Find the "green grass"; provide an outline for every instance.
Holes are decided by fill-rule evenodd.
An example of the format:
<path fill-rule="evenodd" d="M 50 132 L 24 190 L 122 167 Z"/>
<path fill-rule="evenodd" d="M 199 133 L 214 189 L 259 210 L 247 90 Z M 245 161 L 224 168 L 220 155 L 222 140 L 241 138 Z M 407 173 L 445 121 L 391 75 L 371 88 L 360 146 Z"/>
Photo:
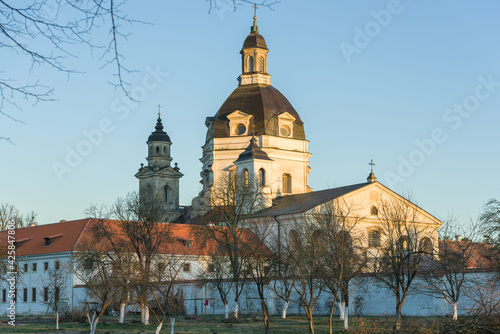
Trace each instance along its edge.
<path fill-rule="evenodd" d="M 208 316 L 206 317 L 190 318 L 180 317 L 176 319 L 175 332 L 179 334 L 214 333 L 220 334 L 225 333 L 263 333 L 263 323 L 260 317 L 242 317 L 237 321 L 233 320 L 225 321 L 222 316 Z M 47 323 L 42 322 L 32 323 L 22 323 L 28 317 L 19 317 L 15 327 L 9 326 L 5 323 L 0 323 L 0 333 L 47 333 L 70 334 L 81 334 L 89 332 L 89 327 L 87 323 L 60 322 L 60 331 L 55 331 L 55 322 Z M 106 334 L 123 333 L 154 333 L 156 325 L 153 320 L 151 326 L 144 326 L 138 323 L 138 316 L 127 316 L 125 324 L 118 324 L 116 317 L 104 316 L 97 327 L 96 333 Z M 393 317 L 372 317 L 358 318 L 352 317 L 350 323 L 350 333 L 386 333 L 392 329 Z M 272 316 L 271 321 L 271 333 L 308 333 L 308 324 L 306 316 L 290 316 L 286 319 Z M 441 318 L 403 318 L 403 327 L 407 333 L 438 333 L 438 325 Z M 328 317 L 316 317 L 314 323 L 316 333 L 328 333 Z M 338 333 L 342 331 L 342 324 L 336 316 L 333 330 Z M 161 333 L 170 333 L 170 319 L 165 320 Z"/>

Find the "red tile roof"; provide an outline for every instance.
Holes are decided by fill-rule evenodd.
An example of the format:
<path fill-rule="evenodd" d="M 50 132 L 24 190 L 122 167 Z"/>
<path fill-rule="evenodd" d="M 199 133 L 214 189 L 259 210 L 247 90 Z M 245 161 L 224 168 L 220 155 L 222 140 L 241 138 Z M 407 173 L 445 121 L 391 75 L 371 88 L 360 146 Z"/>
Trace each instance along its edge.
<path fill-rule="evenodd" d="M 105 238 L 95 239 L 92 230 L 93 224 L 106 224 L 113 233 L 113 239 L 118 240 L 126 241 L 125 234 L 118 221 L 108 220 L 104 221 L 100 221 L 92 219 L 83 219 L 81 220 L 69 221 L 16 229 L 15 237 L 18 244 L 16 252 L 16 256 L 20 256 L 67 252 L 72 251 L 87 247 L 106 247 L 107 242 Z M 160 253 L 170 254 L 209 255 L 210 252 L 217 248 L 216 242 L 212 240 L 202 243 L 198 233 L 193 233 L 197 227 L 196 225 L 176 224 L 170 224 L 169 233 L 174 242 L 166 242 L 160 248 Z M 8 239 L 8 231 L 0 231 L 0 247 L 6 246 Z M 257 237 L 249 230 L 245 229 L 242 235 L 243 240 L 252 240 Z M 45 238 L 49 238 L 53 241 L 47 246 Z"/>

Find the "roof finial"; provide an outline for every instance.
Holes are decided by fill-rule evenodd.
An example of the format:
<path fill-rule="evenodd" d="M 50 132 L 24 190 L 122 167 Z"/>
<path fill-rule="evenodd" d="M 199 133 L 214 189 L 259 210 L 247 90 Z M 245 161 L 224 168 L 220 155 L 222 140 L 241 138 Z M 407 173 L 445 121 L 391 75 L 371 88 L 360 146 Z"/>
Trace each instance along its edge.
<path fill-rule="evenodd" d="M 161 113 L 161 106 L 159 103 L 157 107 L 158 107 L 158 114 L 160 117 Z"/>
<path fill-rule="evenodd" d="M 256 11 L 258 8 L 256 4 L 253 5 L 255 6 L 251 6 L 254 8 L 253 26 L 251 28 L 251 33 L 257 34 L 259 33 L 257 24 L 257 20 Z"/>
<path fill-rule="evenodd" d="M 372 161 L 368 164 L 371 166 L 371 172 L 373 172 L 373 166 L 375 166 L 375 162 L 374 164 L 373 159 L 370 160 Z"/>
<path fill-rule="evenodd" d="M 373 166 L 375 166 L 375 162 L 374 164 L 373 159 L 370 160 L 372 161 L 368 164 L 371 166 L 371 171 L 367 179 L 367 182 L 370 183 L 375 182 L 377 179 L 374 174 L 373 171 Z"/>

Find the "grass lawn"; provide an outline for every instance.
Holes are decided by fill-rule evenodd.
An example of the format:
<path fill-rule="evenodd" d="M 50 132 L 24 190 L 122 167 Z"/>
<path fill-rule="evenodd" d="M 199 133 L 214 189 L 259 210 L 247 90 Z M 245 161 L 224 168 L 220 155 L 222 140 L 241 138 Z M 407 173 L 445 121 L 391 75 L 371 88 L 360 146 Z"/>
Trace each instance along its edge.
<path fill-rule="evenodd" d="M 224 321 L 223 316 L 209 316 L 205 317 L 191 318 L 180 317 L 176 319 L 175 332 L 179 334 L 195 333 L 263 333 L 263 323 L 260 318 L 252 317 L 243 317 L 236 321 Z M 60 331 L 55 331 L 55 322 L 46 322 L 47 318 L 37 320 L 29 317 L 18 317 L 15 328 L 4 323 L 0 323 L 0 333 L 47 333 L 70 334 L 81 334 L 89 332 L 89 327 L 87 323 L 80 323 L 64 322 L 60 323 Z M 117 317 L 105 316 L 98 325 L 96 333 L 106 334 L 119 333 L 154 333 L 156 325 L 144 326 L 140 324 L 138 316 L 127 316 L 125 324 L 117 324 Z M 393 317 L 366 317 L 362 318 L 350 317 L 350 333 L 389 333 L 393 324 Z M 308 323 L 305 316 L 289 316 L 286 320 L 278 317 L 271 317 L 271 333 L 308 333 Z M 439 318 L 403 318 L 403 327 L 407 333 L 438 333 Z M 328 333 L 328 317 L 315 317 L 315 333 Z M 342 322 L 335 316 L 334 332 L 342 332 Z M 170 319 L 166 319 L 162 329 L 162 333 L 170 333 Z"/>

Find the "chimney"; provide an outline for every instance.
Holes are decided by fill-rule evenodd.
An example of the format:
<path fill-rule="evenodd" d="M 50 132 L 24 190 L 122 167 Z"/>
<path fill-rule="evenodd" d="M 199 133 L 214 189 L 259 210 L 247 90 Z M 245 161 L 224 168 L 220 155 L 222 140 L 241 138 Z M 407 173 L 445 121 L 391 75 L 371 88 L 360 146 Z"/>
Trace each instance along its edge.
<path fill-rule="evenodd" d="M 36 226 L 36 223 L 32 222 L 30 224 L 29 222 L 29 227 L 33 227 Z"/>
<path fill-rule="evenodd" d="M 462 240 L 462 236 L 460 235 L 455 235 L 455 240 L 459 242 Z"/>

